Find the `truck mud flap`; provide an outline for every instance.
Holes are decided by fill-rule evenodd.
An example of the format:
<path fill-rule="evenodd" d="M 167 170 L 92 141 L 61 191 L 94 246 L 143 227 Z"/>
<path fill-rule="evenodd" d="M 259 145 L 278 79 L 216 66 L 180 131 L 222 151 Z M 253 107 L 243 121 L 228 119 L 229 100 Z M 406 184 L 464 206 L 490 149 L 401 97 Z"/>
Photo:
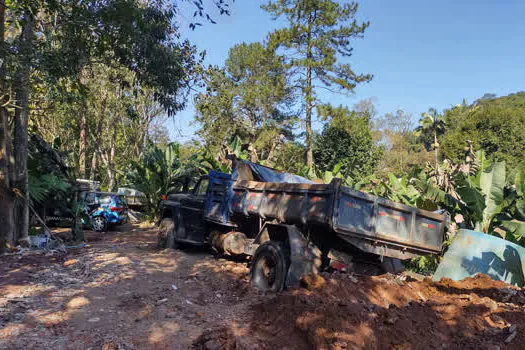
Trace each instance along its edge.
<path fill-rule="evenodd" d="M 303 276 L 318 274 L 321 266 L 321 251 L 314 245 L 306 240 L 303 234 L 294 226 L 287 226 L 288 236 L 290 247 L 290 264 L 287 276 L 286 285 L 288 287 L 297 286 Z"/>
<path fill-rule="evenodd" d="M 286 287 L 293 287 L 299 285 L 302 277 L 314 274 L 318 274 L 321 266 L 321 253 L 320 249 L 306 239 L 302 232 L 294 225 L 275 224 L 265 224 L 256 238 L 245 247 L 245 254 L 251 256 L 253 255 L 259 245 L 269 240 L 280 241 L 287 241 L 289 249 L 289 261 L 286 282 Z"/>

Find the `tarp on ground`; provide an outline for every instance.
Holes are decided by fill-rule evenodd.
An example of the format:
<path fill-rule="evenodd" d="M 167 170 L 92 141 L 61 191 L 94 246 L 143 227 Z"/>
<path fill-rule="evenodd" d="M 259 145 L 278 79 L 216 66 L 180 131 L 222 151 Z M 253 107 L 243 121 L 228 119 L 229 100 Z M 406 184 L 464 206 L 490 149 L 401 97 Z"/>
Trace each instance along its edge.
<path fill-rule="evenodd" d="M 237 163 L 232 173 L 232 179 L 237 180 L 245 180 L 265 182 L 295 183 L 299 183 L 314 184 L 314 182 L 298 175 L 277 171 L 277 170 L 247 161 L 241 160 L 237 160 Z"/>
<path fill-rule="evenodd" d="M 444 277 L 458 281 L 473 276 L 477 273 L 483 273 L 495 280 L 500 280 L 521 287 L 525 285 L 525 278 L 524 274 L 525 266 L 525 248 L 500 238 L 480 232 L 468 230 L 460 230 L 445 254 L 434 275 L 432 280 L 437 281 Z"/>

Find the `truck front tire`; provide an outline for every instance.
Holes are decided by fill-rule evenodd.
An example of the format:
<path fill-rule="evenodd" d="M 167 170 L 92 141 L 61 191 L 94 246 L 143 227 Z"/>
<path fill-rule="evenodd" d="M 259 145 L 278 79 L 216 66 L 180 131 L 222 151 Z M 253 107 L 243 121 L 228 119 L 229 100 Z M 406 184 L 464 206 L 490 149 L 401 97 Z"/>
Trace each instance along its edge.
<path fill-rule="evenodd" d="M 158 229 L 158 244 L 159 248 L 175 248 L 175 221 L 171 218 L 164 218 L 161 222 Z"/>
<path fill-rule="evenodd" d="M 288 250 L 283 242 L 267 241 L 258 247 L 253 257 L 251 267 L 251 282 L 254 287 L 264 292 L 276 293 L 282 291 L 285 286 L 287 274 L 289 266 L 289 254 Z"/>

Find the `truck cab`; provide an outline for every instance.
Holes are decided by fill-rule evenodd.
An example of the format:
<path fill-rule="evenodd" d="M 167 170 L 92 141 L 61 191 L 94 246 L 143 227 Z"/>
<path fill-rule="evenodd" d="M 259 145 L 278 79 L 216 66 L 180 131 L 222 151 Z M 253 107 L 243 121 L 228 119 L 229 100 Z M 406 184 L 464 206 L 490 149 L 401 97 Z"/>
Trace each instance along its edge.
<path fill-rule="evenodd" d="M 205 175 L 199 179 L 193 189 L 188 192 L 170 194 L 161 202 L 160 209 L 160 228 L 164 230 L 166 235 L 172 232 L 167 232 L 167 230 L 173 231 L 173 237 L 169 237 L 168 247 L 174 247 L 177 243 L 204 244 L 207 238 L 206 231 L 206 223 L 203 219 L 204 208 L 206 202 L 209 183 L 209 176 Z"/>

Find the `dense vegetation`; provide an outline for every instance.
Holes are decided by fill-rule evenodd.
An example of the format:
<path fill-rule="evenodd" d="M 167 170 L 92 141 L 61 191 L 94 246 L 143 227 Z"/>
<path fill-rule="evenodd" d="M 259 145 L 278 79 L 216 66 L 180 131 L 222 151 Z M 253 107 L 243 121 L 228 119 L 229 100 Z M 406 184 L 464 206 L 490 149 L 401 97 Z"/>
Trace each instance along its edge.
<path fill-rule="evenodd" d="M 0 178 L 1 182 L 0 227 L 5 228 L 0 246 L 21 242 L 27 237 L 31 207 L 59 201 L 73 210 L 67 194 L 73 190 L 75 177 L 100 181 L 104 190 L 114 191 L 120 186 L 132 186 L 148 195 L 149 210 L 154 214 L 160 194 L 189 189 L 197 177 L 211 169 L 229 170 L 228 153 L 282 170 L 329 182 L 335 176 L 343 178 L 346 185 L 426 209 L 446 209 L 458 225 L 493 233 L 523 244 L 525 232 L 525 163 L 525 92 L 499 97 L 488 94 L 470 104 L 465 101 L 441 112 L 429 107 L 416 124 L 413 116 L 400 109 L 380 116 L 369 98 L 351 106 L 334 106 L 322 99 L 321 89 L 350 94 L 359 84 L 371 81 L 372 75 L 354 73 L 349 62 L 353 40 L 363 37 L 368 24 L 355 21 L 358 4 L 324 0 L 272 0 L 262 7 L 272 16 L 282 18 L 286 26 L 253 43 L 240 43 L 231 48 L 223 66 L 203 67 L 203 57 L 191 43 L 180 40 L 173 18 L 178 8 L 165 1 L 112 0 L 76 2 L 7 1 L 0 9 L 0 49 L 5 59 L 1 62 Z M 196 139 L 183 145 L 171 140 L 164 123 L 185 106 L 191 89 L 196 89 L 195 106 Z M 212 22 L 201 2 L 197 1 L 195 15 Z M 323 124 L 319 130 L 311 128 L 314 117 Z M 228 7 L 221 1 L 215 4 L 227 15 Z"/>
<path fill-rule="evenodd" d="M 514 166 L 524 161 L 525 149 L 525 92 L 519 92 L 504 97 L 496 98 L 490 95 L 486 95 L 470 105 L 463 103 L 445 111 L 444 116 L 446 131 L 440 139 L 443 146 L 443 156 L 454 161 L 460 160 L 462 156 L 462 149 L 466 140 L 470 140 L 475 149 L 482 149 L 486 151 L 488 158 L 496 160 L 504 160 L 510 165 Z"/>
<path fill-rule="evenodd" d="M 66 181 L 79 177 L 88 177 L 101 180 L 107 189 L 114 190 L 130 160 L 140 158 L 153 137 L 146 135 L 158 135 L 162 140 L 164 132 L 154 132 L 161 122 L 160 117 L 173 115 L 185 105 L 190 88 L 197 83 L 202 57 L 191 43 L 179 39 L 178 28 L 174 25 L 176 12 L 185 2 L 173 4 L 162 0 L 146 1 L 129 0 L 89 1 L 47 1 L 31 0 L 17 1 L 0 1 L 0 204 L 1 250 L 7 243 L 14 244 L 27 242 L 31 204 L 29 185 L 42 196 L 45 192 L 54 193 L 51 178 L 35 180 L 31 176 L 41 177 L 49 174 L 28 170 L 28 152 L 32 147 L 29 141 L 35 133 L 53 146 L 49 151 L 63 153 L 61 180 Z M 196 8 L 194 28 L 201 17 L 213 21 L 199 0 L 188 4 Z M 228 14 L 228 2 L 216 1 L 220 13 Z M 38 153 L 33 155 L 34 160 L 43 162 L 47 158 Z M 45 169 L 37 165 L 35 169 Z"/>

